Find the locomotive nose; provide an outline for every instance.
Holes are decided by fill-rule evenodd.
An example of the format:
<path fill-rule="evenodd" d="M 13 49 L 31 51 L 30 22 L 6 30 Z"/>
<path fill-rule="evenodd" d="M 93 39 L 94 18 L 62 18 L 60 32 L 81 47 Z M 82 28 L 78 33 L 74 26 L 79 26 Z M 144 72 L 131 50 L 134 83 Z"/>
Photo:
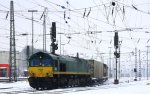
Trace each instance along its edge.
<path fill-rule="evenodd" d="M 38 72 L 38 76 L 41 77 L 53 77 L 52 70 L 53 72 L 52 68 L 53 69 L 52 67 L 46 67 L 42 68 L 39 68 L 37 74 Z"/>
<path fill-rule="evenodd" d="M 38 69 L 39 77 L 43 77 L 44 76 L 43 69 Z"/>
<path fill-rule="evenodd" d="M 51 67 L 31 67 L 33 68 L 30 67 L 29 69 L 30 75 L 32 75 L 32 78 L 33 77 L 53 77 L 53 68 Z M 35 75 L 33 75 L 32 74 L 33 74 Z"/>

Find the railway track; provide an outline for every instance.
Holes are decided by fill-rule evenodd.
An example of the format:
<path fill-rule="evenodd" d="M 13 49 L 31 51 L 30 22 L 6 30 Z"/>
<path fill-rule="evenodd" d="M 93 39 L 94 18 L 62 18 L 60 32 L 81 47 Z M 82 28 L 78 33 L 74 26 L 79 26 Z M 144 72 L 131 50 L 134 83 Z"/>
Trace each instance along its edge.
<path fill-rule="evenodd" d="M 9 87 L 8 84 L 9 86 L 9 83 L 5 83 L 5 84 L 7 87 L 1 87 L 0 90 L 0 94 L 65 94 L 63 93 L 67 94 L 65 93 L 69 94 L 74 92 L 87 91 L 92 90 L 107 89 L 114 88 L 118 88 L 118 86 L 114 85 L 112 84 L 114 83 L 106 83 L 98 85 L 97 85 L 90 87 L 86 86 L 88 87 L 80 87 L 62 88 L 50 90 L 36 90 L 32 88 L 28 85 L 28 82 L 24 81 L 19 81 L 16 83 L 17 82 L 12 83 Z M 128 83 L 120 83 L 119 85 L 122 87 L 127 87 L 131 85 Z M 17 84 L 16 86 L 12 86 L 16 84 Z M 131 84 L 135 84 L 137 83 L 133 83 Z M 18 85 L 20 86 L 17 86 Z"/>
<path fill-rule="evenodd" d="M 0 82 L 9 82 L 9 78 L 7 77 L 0 77 Z M 20 77 L 16 79 L 18 80 L 16 81 L 25 81 L 29 79 L 26 77 Z"/>

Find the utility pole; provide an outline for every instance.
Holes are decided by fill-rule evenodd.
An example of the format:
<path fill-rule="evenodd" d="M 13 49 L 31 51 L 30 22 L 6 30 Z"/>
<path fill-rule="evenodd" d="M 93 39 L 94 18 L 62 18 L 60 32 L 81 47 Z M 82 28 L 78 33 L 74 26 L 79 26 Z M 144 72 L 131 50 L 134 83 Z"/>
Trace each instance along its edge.
<path fill-rule="evenodd" d="M 150 46 L 146 46 L 147 48 L 147 81 L 149 78 L 149 68 L 148 70 L 149 66 L 149 62 L 148 64 L 149 59 L 148 61 L 148 56 L 149 50 L 148 50 Z"/>
<path fill-rule="evenodd" d="M 134 81 L 137 81 L 137 48 L 135 48 L 135 66 L 134 70 L 135 74 L 135 78 Z"/>
<path fill-rule="evenodd" d="M 109 55 L 109 77 L 111 78 L 112 77 L 111 68 L 111 48 L 113 47 L 108 47 L 110 48 Z"/>
<path fill-rule="evenodd" d="M 17 71 L 16 64 L 16 50 L 15 35 L 15 31 L 14 16 L 14 8 L 13 1 L 10 1 L 10 48 L 9 59 L 10 69 L 9 82 L 13 81 L 11 80 L 17 81 L 17 76 L 16 69 Z"/>
<path fill-rule="evenodd" d="M 114 41 L 115 50 L 114 54 L 116 59 L 116 77 L 114 81 L 114 84 L 119 84 L 119 81 L 117 77 L 118 77 L 117 73 L 118 71 L 117 70 L 118 58 L 120 58 L 120 53 L 118 53 L 118 45 L 119 47 L 118 43 L 119 39 L 118 34 L 118 32 L 115 32 Z"/>
<path fill-rule="evenodd" d="M 27 11 L 32 13 L 32 53 L 33 55 L 34 43 L 34 25 L 33 20 L 34 22 L 33 13 L 38 11 L 36 10 L 29 10 Z"/>

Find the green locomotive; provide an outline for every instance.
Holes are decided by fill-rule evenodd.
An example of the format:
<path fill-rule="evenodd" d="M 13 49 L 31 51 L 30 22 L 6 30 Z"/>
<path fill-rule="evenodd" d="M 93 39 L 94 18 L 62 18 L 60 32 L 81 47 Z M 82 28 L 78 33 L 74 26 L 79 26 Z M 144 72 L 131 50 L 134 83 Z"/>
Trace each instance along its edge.
<path fill-rule="evenodd" d="M 91 78 L 94 77 L 100 81 L 106 80 L 107 78 L 107 65 L 103 64 L 104 63 L 97 62 L 93 60 L 87 60 L 76 57 L 65 56 L 63 55 L 50 54 L 42 52 L 38 52 L 34 54 L 29 58 L 29 68 L 28 66 L 29 77 L 28 79 L 30 86 L 36 89 L 51 89 L 61 87 L 68 87 L 81 86 L 85 86 L 90 85 L 92 81 Z"/>

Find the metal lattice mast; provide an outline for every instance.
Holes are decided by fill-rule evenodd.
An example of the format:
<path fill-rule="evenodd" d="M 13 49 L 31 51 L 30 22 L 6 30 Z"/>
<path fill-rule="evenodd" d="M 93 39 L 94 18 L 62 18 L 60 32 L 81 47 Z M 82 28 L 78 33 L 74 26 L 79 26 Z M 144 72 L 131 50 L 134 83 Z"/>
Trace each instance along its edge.
<path fill-rule="evenodd" d="M 134 70 L 135 74 L 135 78 L 134 81 L 137 81 L 137 48 L 135 48 L 135 66 Z"/>
<path fill-rule="evenodd" d="M 149 74 L 148 76 L 149 72 L 149 59 L 148 61 L 149 56 L 148 58 L 149 52 L 149 48 L 150 46 L 146 46 L 147 48 L 147 69 L 146 67 L 147 71 L 147 81 L 149 78 Z"/>
<path fill-rule="evenodd" d="M 43 18 L 43 52 L 46 52 L 46 14 L 47 8 L 45 8 L 43 13 L 40 19 Z"/>
<path fill-rule="evenodd" d="M 141 80 L 141 57 L 140 59 L 141 55 L 141 51 L 139 49 L 139 80 Z"/>
<path fill-rule="evenodd" d="M 112 77 L 111 68 L 111 47 L 108 48 L 110 48 L 109 55 L 109 77 L 111 78 Z"/>
<path fill-rule="evenodd" d="M 46 52 L 46 15 L 44 14 L 43 29 L 43 51 Z"/>
<path fill-rule="evenodd" d="M 10 73 L 9 80 L 10 82 L 14 80 L 15 81 L 17 81 L 16 68 L 17 70 L 16 65 L 16 51 L 15 36 L 15 32 L 14 17 L 14 8 L 13 1 L 10 1 L 10 55 L 9 59 L 10 67 Z"/>

